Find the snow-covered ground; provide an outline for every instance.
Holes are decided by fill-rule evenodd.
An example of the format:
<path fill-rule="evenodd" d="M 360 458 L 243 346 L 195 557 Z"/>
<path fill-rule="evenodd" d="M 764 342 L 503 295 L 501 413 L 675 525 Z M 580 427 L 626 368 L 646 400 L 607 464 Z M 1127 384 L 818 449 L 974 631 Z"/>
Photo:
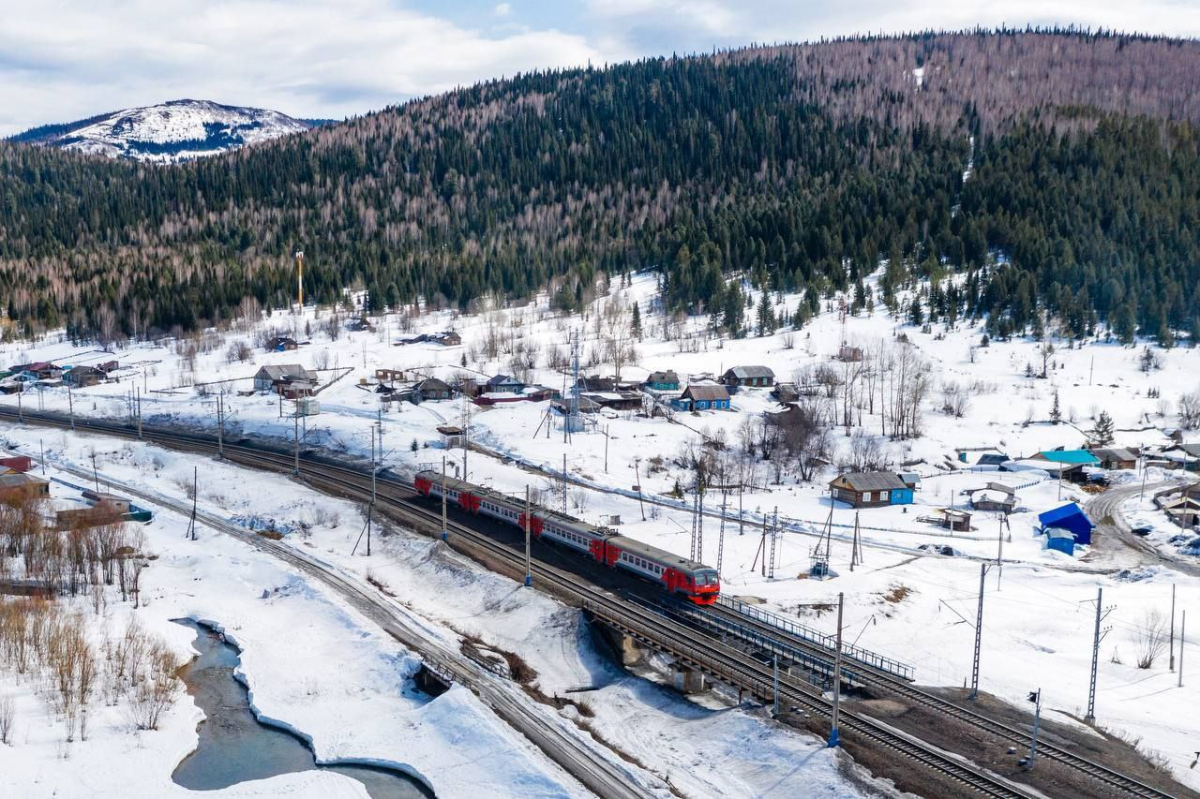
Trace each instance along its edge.
<path fill-rule="evenodd" d="M 1164 445 L 1180 394 L 1200 388 L 1200 349 L 1160 351 L 1161 367 L 1141 372 L 1137 350 L 1095 340 L 1082 346 L 1056 341 L 1046 380 L 1025 375 L 1041 369 L 1040 343 L 1020 339 L 980 347 L 982 328 L 923 332 L 878 312 L 845 318 L 825 311 L 798 332 L 720 341 L 703 337 L 704 318 L 677 323 L 652 312 L 655 282 L 640 276 L 619 294 L 640 304 L 645 334 L 622 377 L 639 379 L 655 369 L 718 374 L 735 365 L 766 364 L 784 381 L 805 366 L 829 362 L 843 340 L 870 348 L 902 331 L 931 365 L 935 385 L 926 403 L 923 437 L 882 444 L 893 463 L 911 462 L 924 479 L 913 506 L 862 510 L 864 562 L 851 573 L 849 537 L 855 513 L 840 504 L 833 511 L 832 581 L 807 580 L 811 551 L 829 514 L 826 468 L 811 485 L 790 477 L 743 496 L 747 518 L 757 520 L 777 508 L 789 531 L 782 535 L 776 580 L 767 579 L 754 565 L 761 542 L 757 528 L 727 524 L 722 547 L 717 519 L 705 519 L 704 560 L 715 565 L 720 547 L 724 591 L 765 600 L 770 607 L 832 632 L 833 618 L 806 607 L 847 594 L 847 635 L 859 645 L 913 665 L 918 683 L 961 686 L 969 676 L 981 559 L 996 559 L 1003 544 L 1003 571 L 993 568 L 986 579 L 981 687 L 1018 705 L 1040 686 L 1050 714 L 1084 716 L 1097 588 L 1103 588 L 1110 630 L 1101 646 L 1096 722 L 1164 755 L 1180 780 L 1200 788 L 1198 772 L 1190 769 L 1200 728 L 1187 710 L 1200 699 L 1192 684 L 1179 689 L 1163 655 L 1148 671 L 1134 667 L 1137 634 L 1150 610 L 1168 611 L 1172 584 L 1179 608 L 1200 608 L 1200 582 L 1119 547 L 1067 555 L 1046 550 L 1034 531 L 1037 513 L 1090 496 L 1042 475 L 950 472 L 941 468 L 962 449 L 993 447 L 1015 458 L 1058 447 L 1081 447 L 1100 410 L 1114 417 L 1117 445 Z M 255 338 L 253 331 L 233 332 L 189 363 L 178 344 L 121 349 L 122 381 L 75 392 L 75 413 L 124 417 L 131 388 L 141 389 L 145 421 L 214 425 L 216 385 L 202 395 L 189 384 L 224 380 L 231 435 L 255 432 L 291 438 L 292 418 L 280 415 L 278 398 L 237 395 L 260 365 L 293 363 L 353 371 L 320 393 L 321 415 L 306 420 L 305 442 L 366 457 L 380 405 L 368 386 L 376 368 L 405 369 L 426 377 L 512 373 L 505 350 L 519 340 L 540 350 L 530 381 L 561 388 L 564 374 L 546 367 L 551 348 L 565 348 L 568 329 L 582 329 L 590 351 L 597 343 L 597 310 L 569 321 L 549 312 L 545 299 L 533 306 L 465 315 L 431 311 L 405 323 L 396 313 L 378 320 L 376 332 L 342 332 L 335 342 L 323 330 L 330 314 L 276 315 L 269 323 L 312 342 L 291 353 L 255 353 L 248 362 L 227 362 L 228 343 Z M 471 452 L 469 479 L 516 493 L 530 483 L 556 504 L 555 481 L 518 468 L 515 459 L 558 473 L 565 454 L 571 478 L 589 487 L 567 491 L 568 512 L 597 522 L 619 514 L 623 533 L 687 555 L 691 520 L 686 505 L 663 496 L 691 474 L 672 463 L 680 449 L 703 433 L 735 442 L 745 418 L 777 407 L 763 389 L 736 393 L 732 411 L 677 414 L 674 422 L 626 413 L 605 413 L 596 431 L 575 434 L 565 445 L 559 427 L 545 434 L 546 403 L 519 403 L 469 411 L 472 439 L 511 461 Z M 721 716 L 730 738 L 705 722 L 652 748 L 643 736 L 665 734 L 653 725 L 635 731 L 625 720 L 661 702 L 675 722 L 705 712 L 657 688 L 621 677 L 589 655 L 574 622 L 542 598 L 516 600 L 516 587 L 463 590 L 462 580 L 493 580 L 458 563 L 448 567 L 429 542 L 396 537 L 385 564 L 369 564 L 402 598 L 433 617 L 520 653 L 538 668 L 547 689 L 600 685 L 586 696 L 597 712 L 591 724 L 620 747 L 662 758 L 648 767 L 675 780 L 707 779 L 698 764 L 720 755 L 744 724 L 761 731 L 761 720 L 737 710 Z M 463 423 L 468 409 L 458 400 L 410 405 L 382 414 L 383 462 L 400 473 L 440 461 L 444 453 L 461 469 L 462 450 L 441 451 L 436 425 Z M 998 513 L 975 513 L 972 532 L 952 534 L 917 518 L 967 501 L 964 493 L 993 479 L 1018 486 L 1018 509 L 1001 535 Z M 239 481 L 207 468 L 200 493 L 228 511 L 276 516 L 281 522 L 315 522 L 311 496 L 279 488 L 293 505 L 259 494 L 238 506 Z M 58 341 L 0 347 L 0 364 L 44 359 L 79 364 L 105 361 L 114 356 Z M 342 559 L 359 527 L 348 509 L 339 529 L 313 524 L 311 545 Z M 466 344 L 390 346 L 406 326 L 416 333 L 457 329 Z M 961 418 L 941 412 L 941 385 L 951 380 L 968 389 L 971 403 Z M 720 769 L 729 795 L 752 794 L 765 785 L 728 767 Z M 68 409 L 65 391 L 24 394 L 26 408 Z M 33 430 L 18 434 L 35 455 L 38 434 L 67 450 L 66 438 Z M 172 457 L 164 467 L 190 479 L 190 460 Z M 667 506 L 647 504 L 644 522 L 635 484 Z M 960 557 L 932 557 L 925 544 L 953 547 Z M 496 359 L 480 354 L 488 337 L 503 342 Z M 862 412 L 863 427 L 877 434 L 879 417 Z M 790 755 L 812 744 L 784 737 Z M 1056 390 L 1063 423 L 1049 422 Z M 838 427 L 834 443 L 844 454 L 850 441 Z M 148 454 L 128 456 L 146 475 Z M 600 363 L 584 372 L 610 374 L 611 364 Z M 655 455 L 663 459 L 663 469 L 647 474 Z M 706 508 L 720 506 L 721 496 L 709 493 Z M 344 567 L 364 570 L 358 558 Z"/>

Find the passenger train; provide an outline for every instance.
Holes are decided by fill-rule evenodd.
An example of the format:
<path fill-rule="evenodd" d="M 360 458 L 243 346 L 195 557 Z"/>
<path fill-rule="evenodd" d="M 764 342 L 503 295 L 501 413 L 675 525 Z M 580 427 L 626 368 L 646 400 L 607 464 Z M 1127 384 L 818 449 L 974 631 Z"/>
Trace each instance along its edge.
<path fill-rule="evenodd" d="M 667 592 L 680 595 L 695 604 L 710 605 L 716 602 L 720 589 L 717 570 L 619 534 L 609 528 L 596 526 L 541 506 L 531 506 L 529 528 L 532 536 L 570 548 L 608 567 L 619 568 L 662 586 Z M 414 488 L 422 495 L 440 499 L 445 486 L 446 501 L 454 503 L 469 513 L 485 515 L 524 529 L 525 525 L 525 504 L 524 500 L 425 469 L 414 477 Z"/>

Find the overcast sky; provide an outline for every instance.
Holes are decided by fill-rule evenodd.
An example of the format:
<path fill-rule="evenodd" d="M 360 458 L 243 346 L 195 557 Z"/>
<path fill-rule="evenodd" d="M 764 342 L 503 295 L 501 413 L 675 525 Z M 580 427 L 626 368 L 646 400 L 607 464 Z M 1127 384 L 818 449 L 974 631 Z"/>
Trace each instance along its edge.
<path fill-rule="evenodd" d="M 1200 2 L 1193 0 L 957 0 L 749 0 L 445 0 L 0 0 L 0 135 L 9 135 L 39 124 L 70 121 L 103 112 L 186 97 L 276 109 L 293 116 L 340 118 L 484 79 L 537 68 L 610 63 L 648 55 L 696 52 L 757 42 L 802 41 L 843 34 L 1030 24 L 1067 24 L 1200 37 Z"/>

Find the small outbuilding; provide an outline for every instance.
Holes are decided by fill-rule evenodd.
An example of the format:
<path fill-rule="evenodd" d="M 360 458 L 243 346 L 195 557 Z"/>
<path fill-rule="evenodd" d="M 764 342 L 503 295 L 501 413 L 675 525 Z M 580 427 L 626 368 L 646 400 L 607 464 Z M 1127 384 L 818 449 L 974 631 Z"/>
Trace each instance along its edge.
<path fill-rule="evenodd" d="M 1039 514 L 1038 519 L 1044 533 L 1052 528 L 1060 528 L 1073 534 L 1075 543 L 1090 546 L 1092 538 L 1092 531 L 1095 526 L 1080 507 L 1074 503 L 1068 503 L 1058 508 Z"/>
<path fill-rule="evenodd" d="M 81 365 L 65 371 L 62 378 L 64 383 L 76 389 L 86 388 L 97 385 L 107 379 L 107 374 L 99 369 L 91 366 Z"/>
<path fill-rule="evenodd" d="M 413 397 L 417 403 L 434 400 L 447 400 L 453 397 L 453 388 L 446 382 L 437 378 L 426 378 L 413 386 Z"/>
<path fill-rule="evenodd" d="M 464 447 L 465 435 L 463 427 L 446 425 L 436 427 L 437 432 L 441 435 L 443 447 L 447 449 Z"/>
<path fill-rule="evenodd" d="M 297 349 L 298 345 L 295 339 L 285 336 L 276 336 L 269 339 L 265 344 L 264 349 L 269 352 L 275 352 L 292 351 Z"/>
<path fill-rule="evenodd" d="M 848 503 L 855 508 L 913 504 L 913 489 L 906 485 L 896 473 L 887 472 L 844 473 L 829 483 L 833 499 Z"/>
<path fill-rule="evenodd" d="M 1061 552 L 1073 557 L 1076 541 L 1075 534 L 1068 530 L 1057 527 L 1045 528 L 1046 540 L 1046 548 L 1052 550 Z"/>
<path fill-rule="evenodd" d="M 46 497 L 50 494 L 48 481 L 33 475 L 21 473 L 0 474 L 0 502 L 12 502 L 20 499 Z"/>
<path fill-rule="evenodd" d="M 30 456 L 21 455 L 0 457 L 0 466 L 16 472 L 24 473 L 30 471 L 33 467 L 33 462 Z"/>

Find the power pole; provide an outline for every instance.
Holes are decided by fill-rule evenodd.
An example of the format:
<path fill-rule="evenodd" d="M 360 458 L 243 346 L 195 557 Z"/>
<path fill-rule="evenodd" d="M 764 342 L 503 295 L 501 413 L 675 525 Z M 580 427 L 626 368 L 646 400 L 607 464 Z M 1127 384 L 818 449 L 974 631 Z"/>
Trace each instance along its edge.
<path fill-rule="evenodd" d="M 141 393 L 139 390 L 136 396 L 136 407 L 138 431 L 138 436 L 139 440 L 143 440 L 142 414 L 141 397 Z"/>
<path fill-rule="evenodd" d="M 772 519 L 770 535 L 770 547 L 768 573 L 768 579 L 774 580 L 775 576 L 777 555 L 779 529 L 778 518 L 778 507 L 775 506 Z"/>
<path fill-rule="evenodd" d="M 743 503 L 744 491 L 744 483 L 739 482 L 739 536 L 744 535 L 744 507 Z"/>
<path fill-rule="evenodd" d="M 443 541 L 448 541 L 447 508 L 447 458 L 443 455 L 442 472 L 442 487 L 441 496 L 442 528 L 441 537 Z"/>
<path fill-rule="evenodd" d="M 523 522 L 525 537 L 525 558 L 526 572 L 524 585 L 528 587 L 532 585 L 531 556 L 530 534 L 531 524 L 531 514 L 530 489 L 527 484 L 525 492 L 525 510 Z"/>
<path fill-rule="evenodd" d="M 194 466 L 193 501 L 193 507 L 190 524 L 190 537 L 193 542 L 197 540 L 196 522 L 198 497 L 198 467 Z"/>
<path fill-rule="evenodd" d="M 463 481 L 469 480 L 468 463 L 469 442 L 470 424 L 470 402 L 464 393 L 464 414 L 463 437 L 463 473 L 462 477 Z"/>
<path fill-rule="evenodd" d="M 837 639 L 835 655 L 834 673 L 832 721 L 831 732 L 827 743 L 828 747 L 833 748 L 839 746 L 840 740 L 839 723 L 841 676 L 844 593 L 839 592 L 837 634 Z"/>
<path fill-rule="evenodd" d="M 39 437 L 39 446 L 41 455 L 40 459 L 41 463 L 41 470 L 43 477 L 46 473 L 45 463 L 44 446 L 43 441 Z"/>
<path fill-rule="evenodd" d="M 723 561 L 723 550 L 726 520 L 726 511 L 728 496 L 728 490 L 722 489 L 722 499 L 720 523 L 718 552 L 716 566 L 719 580 L 721 576 Z"/>
<path fill-rule="evenodd" d="M 1175 668 L 1175 655 L 1174 640 L 1175 618 L 1175 599 L 1176 589 L 1175 584 L 1172 584 L 1171 610 L 1170 625 L 1170 633 L 1169 642 L 1170 648 L 1169 661 L 1170 671 L 1174 672 Z"/>
<path fill-rule="evenodd" d="M 635 468 L 635 479 L 638 493 L 639 505 L 643 521 L 646 521 L 646 517 L 640 480 L 640 458 L 634 458 Z"/>
<path fill-rule="evenodd" d="M 1101 631 L 1101 623 L 1114 608 L 1104 609 L 1102 605 L 1102 587 L 1099 587 L 1097 596 L 1093 648 L 1090 675 L 1088 703 L 1085 722 L 1094 723 L 1095 719 L 1094 710 L 1098 667 L 1099 647 L 1102 640 L 1107 634 L 1108 629 Z"/>
<path fill-rule="evenodd" d="M 981 644 L 984 597 L 984 589 L 987 565 L 981 563 L 980 580 L 980 587 L 975 632 L 971 687 L 971 691 L 967 699 L 977 700 L 980 666 Z"/>
<path fill-rule="evenodd" d="M 218 459 L 224 459 L 223 438 L 223 393 L 219 392 L 217 398 L 218 436 Z M 139 439 L 140 437 L 140 429 L 141 425 L 140 420 L 140 411 L 139 414 Z"/>
<path fill-rule="evenodd" d="M 1002 574 L 1003 534 L 1005 523 L 1005 516 L 1001 513 L 998 534 L 998 551 L 996 564 L 998 569 L 997 588 L 998 592 L 1000 589 Z"/>
<path fill-rule="evenodd" d="M 24 392 L 24 383 L 19 384 L 18 397 L 19 421 L 23 423 L 24 422 L 23 411 L 23 407 L 22 396 Z"/>
<path fill-rule="evenodd" d="M 1182 687 L 1185 643 L 1186 610 L 1182 610 L 1180 634 L 1180 647 L 1179 666 L 1177 687 Z"/>
<path fill-rule="evenodd" d="M 605 439 L 604 460 L 604 472 L 608 474 L 608 459 L 609 437 L 609 425 L 606 425 L 604 432 Z"/>
<path fill-rule="evenodd" d="M 302 313 L 303 307 L 303 269 L 304 253 L 300 250 L 296 250 L 295 255 L 297 269 L 298 309 L 297 313 Z"/>
<path fill-rule="evenodd" d="M 68 389 L 69 409 L 71 429 L 73 433 L 76 430 L 73 412 L 73 393 L 70 382 L 67 385 Z"/>
<path fill-rule="evenodd" d="M 98 472 L 96 464 L 96 458 L 94 448 L 91 453 L 91 460 L 93 465 L 93 469 L 95 488 L 96 492 L 100 494 L 100 486 L 98 478 Z"/>
<path fill-rule="evenodd" d="M 855 518 L 855 523 L 853 532 L 852 549 L 852 555 L 850 563 L 850 571 L 853 572 L 858 561 L 859 543 L 860 520 L 858 511 L 856 511 Z"/>
<path fill-rule="evenodd" d="M 374 425 L 371 428 L 371 505 L 373 506 L 376 501 L 376 474 L 377 470 L 376 459 L 376 433 Z"/>
<path fill-rule="evenodd" d="M 568 510 L 567 503 L 567 495 L 568 491 L 567 484 L 567 457 L 565 451 L 563 455 L 562 478 L 562 511 L 565 516 Z"/>
<path fill-rule="evenodd" d="M 367 547 L 366 554 L 369 558 L 371 555 L 371 538 L 373 517 L 374 501 L 368 506 L 368 514 L 366 528 Z"/>
<path fill-rule="evenodd" d="M 299 408 L 297 407 L 294 414 L 294 476 L 299 477 L 300 473 L 299 440 Z"/>

